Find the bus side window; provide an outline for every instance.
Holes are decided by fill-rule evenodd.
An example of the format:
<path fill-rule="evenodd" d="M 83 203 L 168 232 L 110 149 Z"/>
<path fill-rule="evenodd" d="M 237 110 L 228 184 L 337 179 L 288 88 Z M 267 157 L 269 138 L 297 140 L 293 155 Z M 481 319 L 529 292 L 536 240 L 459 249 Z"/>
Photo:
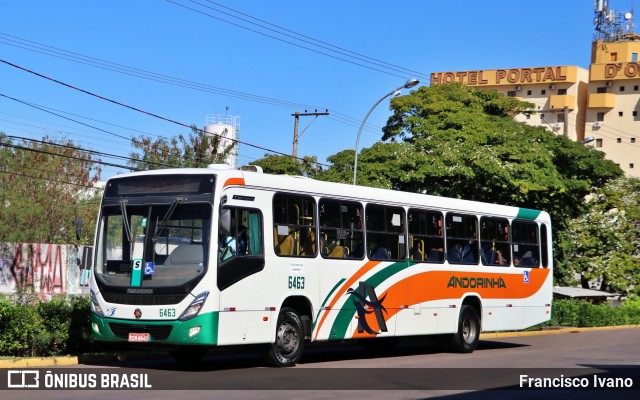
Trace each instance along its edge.
<path fill-rule="evenodd" d="M 538 227 L 537 223 L 532 221 L 514 220 L 512 223 L 512 237 L 513 259 L 513 265 L 521 267 L 540 267 L 540 248 L 538 238 Z"/>
<path fill-rule="evenodd" d="M 323 258 L 353 258 L 362 259 L 364 255 L 364 248 L 362 222 L 363 208 L 360 203 L 327 199 L 322 198 L 319 203 L 320 243 L 320 252 Z"/>
<path fill-rule="evenodd" d="M 541 261 L 542 267 L 547 268 L 549 265 L 548 249 L 549 249 L 547 230 L 546 224 L 541 224 L 540 229 L 541 256 Z"/>
<path fill-rule="evenodd" d="M 443 218 L 442 212 L 410 209 L 408 213 L 409 249 L 409 254 L 411 261 L 416 262 L 440 263 L 444 262 L 444 253 Z"/>
<path fill-rule="evenodd" d="M 405 213 L 403 208 L 368 204 L 365 209 L 366 221 L 366 233 L 367 253 L 370 259 L 375 260 L 402 260 L 406 259 L 406 252 Z"/>
<path fill-rule="evenodd" d="M 305 257 L 315 257 L 317 252 L 315 200 L 311 197 L 291 194 L 276 193 L 273 199 L 273 214 L 274 250 L 277 255 L 282 256 Z"/>
<path fill-rule="evenodd" d="M 477 217 L 473 215 L 447 213 L 446 218 L 446 227 L 447 259 L 449 263 L 460 264 L 478 264 L 478 246 L 477 223 Z"/>
<path fill-rule="evenodd" d="M 503 266 L 510 265 L 509 221 L 505 218 L 487 217 L 481 217 L 480 222 L 480 238 L 481 242 L 480 251 L 480 257 L 483 265 L 494 265 Z"/>
<path fill-rule="evenodd" d="M 231 212 L 231 226 L 229 232 L 221 233 L 218 242 L 218 257 L 220 263 L 233 257 L 252 256 L 262 256 L 262 217 L 259 211 L 250 209 L 230 208 Z"/>

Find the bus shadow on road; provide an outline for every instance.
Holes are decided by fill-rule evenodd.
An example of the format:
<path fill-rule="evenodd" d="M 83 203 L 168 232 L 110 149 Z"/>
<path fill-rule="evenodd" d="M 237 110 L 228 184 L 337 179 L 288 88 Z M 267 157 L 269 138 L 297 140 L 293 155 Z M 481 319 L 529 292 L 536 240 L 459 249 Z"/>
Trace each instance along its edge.
<path fill-rule="evenodd" d="M 119 356 L 111 356 L 95 359 L 80 359 L 80 363 L 87 365 L 129 368 L 187 371 L 212 371 L 256 368 L 268 366 L 261 356 L 262 348 L 258 346 L 239 346 L 212 349 L 199 363 L 181 363 L 171 358 L 167 352 L 152 352 L 124 353 Z M 333 362 L 388 358 L 393 358 L 443 353 L 442 349 L 433 337 L 412 337 L 390 342 L 376 339 L 363 342 L 350 341 L 338 342 L 316 343 L 307 345 L 300 363 L 306 365 Z M 527 345 L 515 343 L 481 340 L 478 344 L 476 351 L 482 351 L 522 347 Z"/>

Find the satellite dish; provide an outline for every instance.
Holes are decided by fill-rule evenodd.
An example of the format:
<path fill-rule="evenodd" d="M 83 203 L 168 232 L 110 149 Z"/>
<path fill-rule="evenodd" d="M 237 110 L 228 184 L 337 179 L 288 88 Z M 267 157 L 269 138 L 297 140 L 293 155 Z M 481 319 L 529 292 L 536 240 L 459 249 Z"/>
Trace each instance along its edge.
<path fill-rule="evenodd" d="M 629 20 L 633 18 L 633 14 L 630 12 L 626 12 L 624 18 L 627 20 Z"/>

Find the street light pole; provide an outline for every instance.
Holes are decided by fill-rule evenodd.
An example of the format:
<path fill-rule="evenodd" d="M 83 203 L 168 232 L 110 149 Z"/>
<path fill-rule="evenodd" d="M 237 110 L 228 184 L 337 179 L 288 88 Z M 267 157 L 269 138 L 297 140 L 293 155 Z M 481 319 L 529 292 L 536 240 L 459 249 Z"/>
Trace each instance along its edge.
<path fill-rule="evenodd" d="M 371 108 L 366 115 L 361 124 L 359 129 L 355 146 L 354 172 L 353 175 L 353 185 L 356 185 L 357 170 L 358 154 L 358 148 L 360 136 L 364 126 L 369 116 L 372 112 L 383 100 L 397 92 L 399 93 L 401 89 L 408 89 L 413 87 L 419 84 L 419 80 L 415 79 L 410 79 L 404 84 L 400 86 L 386 94 L 377 101 Z"/>

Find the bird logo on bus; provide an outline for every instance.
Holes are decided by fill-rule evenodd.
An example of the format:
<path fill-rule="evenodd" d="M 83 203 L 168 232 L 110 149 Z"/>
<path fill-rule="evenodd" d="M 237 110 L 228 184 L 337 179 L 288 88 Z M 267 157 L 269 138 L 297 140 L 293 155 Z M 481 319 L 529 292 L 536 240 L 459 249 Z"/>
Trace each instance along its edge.
<path fill-rule="evenodd" d="M 376 335 L 388 331 L 384 317 L 382 312 L 388 313 L 386 309 L 383 305 L 386 295 L 379 300 L 373 287 L 365 282 L 359 282 L 359 286 L 357 291 L 351 288 L 348 289 L 346 294 L 353 296 L 352 300 L 356 308 L 358 319 L 358 332 L 361 333 L 366 332 L 372 335 Z M 366 315 L 374 313 L 377 323 L 381 332 L 377 332 L 370 327 L 367 321 Z"/>

